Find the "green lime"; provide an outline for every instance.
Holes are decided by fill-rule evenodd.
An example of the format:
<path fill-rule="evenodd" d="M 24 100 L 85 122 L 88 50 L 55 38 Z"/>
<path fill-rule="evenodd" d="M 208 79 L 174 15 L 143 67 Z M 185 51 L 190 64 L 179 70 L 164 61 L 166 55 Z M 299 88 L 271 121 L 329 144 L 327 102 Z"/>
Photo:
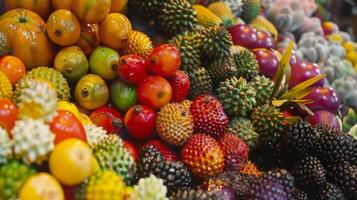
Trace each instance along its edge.
<path fill-rule="evenodd" d="M 92 73 L 98 75 L 104 79 L 107 80 L 111 80 L 117 77 L 117 71 L 119 59 L 119 54 L 114 50 L 110 48 L 101 46 L 101 47 L 96 48 L 91 55 L 89 61 L 89 66 Z"/>
<path fill-rule="evenodd" d="M 112 83 L 112 84 L 110 88 L 110 93 L 111 101 L 114 105 L 115 107 L 124 112 L 137 103 L 136 89 L 135 86 L 127 84 L 118 79 Z"/>

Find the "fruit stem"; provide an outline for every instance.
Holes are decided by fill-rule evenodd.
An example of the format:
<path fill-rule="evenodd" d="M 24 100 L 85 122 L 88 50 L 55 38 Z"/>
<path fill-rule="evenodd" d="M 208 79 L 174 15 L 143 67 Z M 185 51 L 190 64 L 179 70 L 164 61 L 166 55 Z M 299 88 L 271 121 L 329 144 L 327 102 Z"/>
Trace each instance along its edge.
<path fill-rule="evenodd" d="M 138 114 L 142 112 L 142 107 L 140 106 L 135 106 L 134 109 L 133 109 L 135 114 Z"/>

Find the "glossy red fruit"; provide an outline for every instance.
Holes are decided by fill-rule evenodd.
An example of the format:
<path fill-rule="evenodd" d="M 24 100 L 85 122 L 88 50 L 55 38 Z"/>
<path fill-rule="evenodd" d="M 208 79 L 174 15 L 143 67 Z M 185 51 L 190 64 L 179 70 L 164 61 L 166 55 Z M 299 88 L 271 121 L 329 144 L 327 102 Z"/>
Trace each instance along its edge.
<path fill-rule="evenodd" d="M 309 99 L 313 101 L 313 103 L 307 105 L 308 108 L 313 111 L 322 110 L 326 110 L 335 113 L 338 109 L 340 105 L 339 99 L 334 89 L 330 87 L 316 87 L 314 88 L 313 88 L 311 93 L 304 98 L 305 99 Z"/>
<path fill-rule="evenodd" d="M 154 133 L 155 129 L 155 125 L 157 114 L 154 110 L 149 107 L 142 105 L 136 105 L 127 111 L 127 112 L 124 119 L 124 123 L 127 130 L 132 137 L 139 140 L 145 140 L 151 137 Z"/>
<path fill-rule="evenodd" d="M 117 70 L 119 78 L 127 83 L 132 84 L 136 84 L 145 79 L 148 75 L 146 68 L 147 64 L 145 60 L 141 57 L 137 55 L 126 55 L 119 58 L 119 66 Z"/>
<path fill-rule="evenodd" d="M 164 144 L 158 140 L 153 140 L 146 142 L 142 147 L 142 149 L 151 145 L 152 146 L 158 150 L 166 161 L 173 161 L 173 162 L 177 161 L 177 157 L 175 153 Z"/>
<path fill-rule="evenodd" d="M 9 134 L 12 128 L 13 128 L 18 117 L 19 111 L 15 103 L 13 102 L 9 99 L 0 99 L 0 127 L 2 127 L 7 130 L 7 131 Z"/>
<path fill-rule="evenodd" d="M 279 66 L 279 60 L 276 54 L 272 51 L 265 49 L 255 49 L 252 51 L 254 55 L 255 55 L 260 67 L 260 73 L 263 75 L 272 79 L 274 79 L 276 73 Z"/>
<path fill-rule="evenodd" d="M 50 124 L 51 133 L 52 132 L 56 135 L 54 143 L 57 144 L 64 140 L 71 138 L 76 138 L 81 140 L 87 143 L 87 139 L 85 130 L 81 122 L 70 112 L 63 110 L 58 110 L 57 114 L 52 120 Z"/>
<path fill-rule="evenodd" d="M 272 49 L 276 46 L 275 45 L 274 39 L 271 34 L 265 31 L 258 30 L 257 32 L 256 30 L 257 39 L 255 48 L 259 48 Z"/>
<path fill-rule="evenodd" d="M 291 88 L 305 81 L 322 74 L 322 71 L 320 66 L 314 63 L 310 63 L 306 61 L 300 61 L 293 65 L 291 65 L 291 73 L 292 75 L 290 79 L 289 86 Z M 324 85 L 325 81 L 325 79 L 323 79 L 312 85 L 316 87 L 321 87 Z"/>
<path fill-rule="evenodd" d="M 137 89 L 137 96 L 140 103 L 148 106 L 154 109 L 158 109 L 170 102 L 170 101 L 172 97 L 172 88 L 169 82 L 165 79 L 160 76 L 149 76 L 138 84 Z"/>
<path fill-rule="evenodd" d="M 168 77 L 174 75 L 176 71 L 180 68 L 181 62 L 180 52 L 179 51 L 175 46 L 167 44 L 163 44 L 153 49 L 152 53 L 149 57 L 149 69 L 156 75 L 158 75 L 164 77 Z"/>
<path fill-rule="evenodd" d="M 320 124 L 325 124 L 330 126 L 334 128 L 341 129 L 341 125 L 339 119 L 332 113 L 328 111 L 322 110 L 318 110 L 320 111 L 315 111 L 313 116 L 311 115 L 305 117 L 305 120 L 311 124 L 313 126 Z"/>
<path fill-rule="evenodd" d="M 178 70 L 175 74 L 168 79 L 170 84 L 172 88 L 172 97 L 171 102 L 180 102 L 186 99 L 187 94 L 188 95 L 190 87 L 190 82 L 188 74 L 186 72 Z"/>
<path fill-rule="evenodd" d="M 134 144 L 133 144 L 128 141 L 124 141 L 124 147 L 132 156 L 135 162 L 137 161 L 138 157 L 138 151 Z"/>
<path fill-rule="evenodd" d="M 229 31 L 232 36 L 233 44 L 235 45 L 239 45 L 249 49 L 252 49 L 256 47 L 257 40 L 258 40 L 257 36 L 256 31 L 255 29 L 248 25 L 241 24 L 237 24 L 239 25 L 232 26 Z"/>
<path fill-rule="evenodd" d="M 101 127 L 105 130 L 110 134 L 112 133 L 115 134 L 119 134 L 119 135 L 123 133 L 123 118 L 121 115 L 115 108 L 107 106 L 104 106 L 93 111 L 89 116 L 93 123 Z"/>

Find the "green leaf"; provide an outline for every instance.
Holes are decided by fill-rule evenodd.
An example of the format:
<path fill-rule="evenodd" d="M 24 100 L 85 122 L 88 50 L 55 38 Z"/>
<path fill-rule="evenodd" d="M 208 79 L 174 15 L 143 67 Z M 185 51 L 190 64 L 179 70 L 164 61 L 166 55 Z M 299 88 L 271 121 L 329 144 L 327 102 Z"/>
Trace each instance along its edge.
<path fill-rule="evenodd" d="M 308 114 L 313 116 L 314 114 L 306 105 L 302 104 L 298 104 L 301 109 L 306 111 Z"/>
<path fill-rule="evenodd" d="M 282 96 L 277 99 L 294 99 L 298 100 L 303 98 L 309 94 L 311 93 L 312 89 L 313 88 L 305 88 L 305 89 L 298 91 L 289 91 Z"/>
<path fill-rule="evenodd" d="M 320 75 L 316 76 L 299 84 L 287 92 L 290 93 L 295 93 L 303 90 L 311 86 L 322 79 L 326 77 L 325 73 Z"/>

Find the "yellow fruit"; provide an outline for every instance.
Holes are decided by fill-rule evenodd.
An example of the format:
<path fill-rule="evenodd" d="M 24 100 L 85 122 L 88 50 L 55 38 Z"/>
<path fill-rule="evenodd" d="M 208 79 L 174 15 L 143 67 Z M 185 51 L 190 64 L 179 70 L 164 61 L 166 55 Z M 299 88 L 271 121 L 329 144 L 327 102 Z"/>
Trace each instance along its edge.
<path fill-rule="evenodd" d="M 275 40 L 277 40 L 278 34 L 278 32 L 275 26 L 268 20 L 263 16 L 259 15 L 258 17 L 251 22 L 251 26 L 256 29 L 259 30 L 267 31 L 267 32 L 271 33 Z"/>
<path fill-rule="evenodd" d="M 68 139 L 63 141 L 58 144 L 50 155 L 49 164 L 50 171 L 62 184 L 70 186 L 75 185 L 80 183 L 84 180 L 91 174 L 93 166 L 93 156 L 91 150 L 87 144 L 82 141 L 78 139 Z"/>
<path fill-rule="evenodd" d="M 353 64 L 357 64 L 357 51 L 351 51 L 346 54 L 346 59 L 350 60 Z"/>
<path fill-rule="evenodd" d="M 92 168 L 91 175 L 92 175 L 100 171 L 101 171 L 101 169 L 98 162 L 94 156 L 92 158 Z"/>
<path fill-rule="evenodd" d="M 62 187 L 54 177 L 47 173 L 40 173 L 29 177 L 29 178 L 24 184 L 21 189 L 20 192 L 19 196 L 21 200 L 64 200 L 64 193 Z"/>
<path fill-rule="evenodd" d="M 150 39 L 146 34 L 138 31 L 132 31 L 130 35 L 129 34 L 129 39 L 127 44 L 125 48 L 125 54 L 134 54 L 139 55 L 144 58 L 146 59 L 152 51 L 153 47 L 152 41 Z"/>
<path fill-rule="evenodd" d="M 355 51 L 356 49 L 356 43 L 355 43 L 351 41 L 347 41 L 349 42 L 345 42 L 343 45 L 344 49 L 345 47 L 346 52 Z"/>
<path fill-rule="evenodd" d="M 112 13 L 115 12 L 122 13 L 126 13 L 127 8 L 127 4 L 128 0 L 111 0 L 111 8 L 110 12 Z"/>
<path fill-rule="evenodd" d="M 89 125 L 94 124 L 91 120 L 88 115 L 81 113 L 78 115 L 80 116 L 79 119 L 83 126 L 84 125 Z"/>
<path fill-rule="evenodd" d="M 344 38 L 338 33 L 334 33 L 328 36 L 329 40 L 333 41 L 334 42 L 338 42 L 336 43 L 342 44 L 344 42 Z"/>
<path fill-rule="evenodd" d="M 13 89 L 10 81 L 6 75 L 2 72 L 0 70 L 0 99 L 5 98 L 11 98 L 13 94 L 12 88 Z"/>
<path fill-rule="evenodd" d="M 222 20 L 224 25 L 228 25 L 233 24 L 235 20 L 234 18 L 235 18 L 230 8 L 225 2 L 219 1 L 218 2 L 214 2 L 209 5 L 208 8 L 211 11 Z"/>
<path fill-rule="evenodd" d="M 201 5 L 195 4 L 197 5 L 193 5 L 193 7 L 195 10 L 197 14 L 197 18 L 199 25 L 201 25 L 205 27 L 212 26 L 217 26 L 221 24 L 222 24 L 222 20 L 211 11 L 207 8 Z"/>
<path fill-rule="evenodd" d="M 60 110 L 65 110 L 70 112 L 76 116 L 78 120 L 79 118 L 80 120 L 80 116 L 81 117 L 78 109 L 75 104 L 71 103 L 72 102 L 64 101 L 63 100 L 58 102 L 57 103 L 57 109 Z"/>

